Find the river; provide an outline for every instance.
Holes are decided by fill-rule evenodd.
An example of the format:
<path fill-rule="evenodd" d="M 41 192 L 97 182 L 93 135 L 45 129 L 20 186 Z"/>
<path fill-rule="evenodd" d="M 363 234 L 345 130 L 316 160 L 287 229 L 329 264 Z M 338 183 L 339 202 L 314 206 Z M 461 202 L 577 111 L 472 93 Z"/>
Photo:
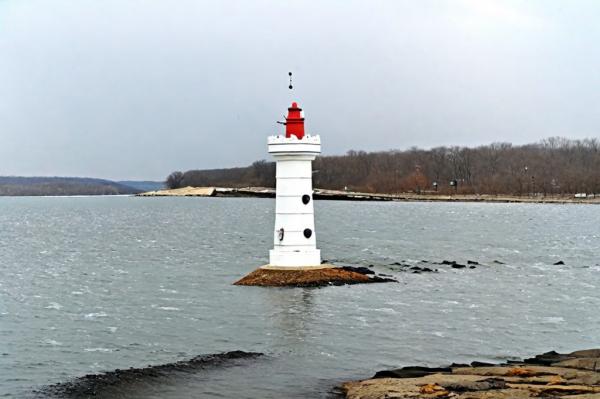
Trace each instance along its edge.
<path fill-rule="evenodd" d="M 250 198 L 180 198 L 84 197 L 76 198 L 0 198 L 0 398 L 44 397 L 44 386 L 91 373 L 172 362 L 200 355 L 235 350 L 263 352 L 267 355 L 227 367 L 203 370 L 122 388 L 109 397 L 136 398 L 281 398 L 329 397 L 333 387 L 343 381 L 371 376 L 376 370 L 407 365 L 441 365 L 453 362 L 492 361 L 523 357 L 551 350 L 568 351 L 600 345 L 600 208 L 592 205 L 570 205 L 316 201 L 315 205 L 317 242 L 324 258 L 339 264 L 371 266 L 378 272 L 393 275 L 400 282 L 314 289 L 242 287 L 231 284 L 266 261 L 272 242 L 274 200 Z M 392 263 L 426 264 L 440 272 L 416 274 L 404 272 Z M 433 263 L 445 260 L 480 262 L 474 269 L 457 269 Z"/>

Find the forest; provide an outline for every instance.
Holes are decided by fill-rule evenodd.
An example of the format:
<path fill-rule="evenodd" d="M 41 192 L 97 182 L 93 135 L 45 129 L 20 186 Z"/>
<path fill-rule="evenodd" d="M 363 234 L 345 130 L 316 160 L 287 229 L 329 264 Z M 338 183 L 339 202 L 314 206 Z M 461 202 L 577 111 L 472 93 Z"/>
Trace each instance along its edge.
<path fill-rule="evenodd" d="M 552 137 L 533 144 L 515 145 L 508 143 L 495 143 L 472 148 L 468 147 L 440 147 L 429 149 L 412 148 L 405 150 L 392 150 L 379 152 L 349 151 L 344 155 L 318 157 L 313 164 L 313 184 L 315 188 L 376 193 L 436 193 L 532 195 L 552 195 L 582 193 L 600 193 L 600 141 L 596 138 L 580 140 Z M 170 188 L 193 186 L 244 187 L 248 186 L 275 187 L 275 163 L 262 160 L 254 162 L 251 166 L 225 169 L 179 171 L 171 173 L 164 183 Z"/>
<path fill-rule="evenodd" d="M 0 176 L 0 196 L 50 196 L 73 195 L 106 195 L 133 194 L 141 192 L 142 190 L 115 182 L 107 180 L 90 178 L 62 177 L 29 177 L 7 176 Z"/>

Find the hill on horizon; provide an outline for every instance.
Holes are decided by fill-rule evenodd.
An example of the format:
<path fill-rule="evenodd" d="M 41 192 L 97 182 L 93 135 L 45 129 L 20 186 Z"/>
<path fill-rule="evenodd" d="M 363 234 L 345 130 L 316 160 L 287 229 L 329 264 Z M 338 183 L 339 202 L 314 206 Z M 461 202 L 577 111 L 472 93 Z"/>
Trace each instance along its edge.
<path fill-rule="evenodd" d="M 13 176 L 0 176 L 0 196 L 52 196 L 75 195 L 105 195 L 136 194 L 145 191 L 138 188 L 105 179 L 73 177 L 35 177 Z"/>
<path fill-rule="evenodd" d="M 129 187 L 145 191 L 143 192 L 160 190 L 165 188 L 165 183 L 156 181 L 144 181 L 124 180 L 115 182 Z"/>

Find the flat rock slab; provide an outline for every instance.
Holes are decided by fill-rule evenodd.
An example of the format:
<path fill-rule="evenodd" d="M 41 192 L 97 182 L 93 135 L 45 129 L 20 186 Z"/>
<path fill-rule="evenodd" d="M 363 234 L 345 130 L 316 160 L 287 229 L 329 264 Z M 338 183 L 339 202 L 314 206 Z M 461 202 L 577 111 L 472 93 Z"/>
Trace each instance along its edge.
<path fill-rule="evenodd" d="M 508 399 L 531 398 L 600 399 L 600 374 L 597 365 L 599 351 L 595 349 L 565 354 L 550 352 L 519 362 L 512 361 L 504 364 L 475 367 L 444 367 L 440 368 L 408 367 L 378 372 L 372 379 L 348 382 L 342 385 L 342 389 L 348 399 L 420 398 L 425 399 L 434 398 L 481 399 L 504 398 Z"/>
<path fill-rule="evenodd" d="M 267 268 L 259 268 L 249 274 L 233 284 L 235 285 L 277 287 L 319 287 L 333 285 L 360 284 L 382 282 L 391 282 L 395 280 L 372 276 L 340 267 L 334 267 L 324 264 L 322 268 L 309 268 L 297 270 L 287 270 Z"/>

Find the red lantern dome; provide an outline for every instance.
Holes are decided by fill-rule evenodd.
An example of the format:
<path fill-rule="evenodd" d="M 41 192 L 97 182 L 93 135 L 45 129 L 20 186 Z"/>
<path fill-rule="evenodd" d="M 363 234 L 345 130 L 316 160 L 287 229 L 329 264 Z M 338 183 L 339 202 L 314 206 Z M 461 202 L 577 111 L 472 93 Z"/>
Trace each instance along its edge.
<path fill-rule="evenodd" d="M 288 114 L 286 118 L 286 138 L 290 138 L 294 134 L 298 139 L 302 139 L 304 136 L 304 118 L 302 115 L 302 109 L 298 107 L 297 103 L 293 101 L 292 106 L 288 108 Z"/>

